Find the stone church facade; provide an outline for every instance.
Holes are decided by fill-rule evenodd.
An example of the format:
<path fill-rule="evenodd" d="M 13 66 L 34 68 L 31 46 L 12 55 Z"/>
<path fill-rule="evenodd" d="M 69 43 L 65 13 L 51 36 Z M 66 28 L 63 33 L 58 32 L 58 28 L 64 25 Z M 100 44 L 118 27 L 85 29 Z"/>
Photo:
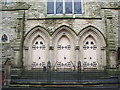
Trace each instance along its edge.
<path fill-rule="evenodd" d="M 30 0 L 29 2 L 25 1 L 26 2 L 11 2 L 3 1 L 1 4 L 1 27 L 2 32 L 0 32 L 0 43 L 2 43 L 2 56 L 1 58 L 2 68 L 4 68 L 4 64 L 9 60 L 13 68 L 15 67 L 19 68 L 23 67 L 28 70 L 37 69 L 42 69 L 43 67 L 47 67 L 48 61 L 51 65 L 53 70 L 59 70 L 65 68 L 72 70 L 77 70 L 78 64 L 79 62 L 81 65 L 82 70 L 90 69 L 103 70 L 106 68 L 110 69 L 112 68 L 117 69 L 119 62 L 118 57 L 119 52 L 117 53 L 118 49 L 120 45 L 118 41 L 119 41 L 119 25 L 118 21 L 119 13 L 119 3 L 115 0 L 112 2 L 106 1 L 108 2 L 97 2 L 93 0 L 92 1 L 82 0 L 72 0 L 68 1 L 62 0 L 57 1 L 55 0 L 39 0 L 33 1 L 35 0 Z"/>

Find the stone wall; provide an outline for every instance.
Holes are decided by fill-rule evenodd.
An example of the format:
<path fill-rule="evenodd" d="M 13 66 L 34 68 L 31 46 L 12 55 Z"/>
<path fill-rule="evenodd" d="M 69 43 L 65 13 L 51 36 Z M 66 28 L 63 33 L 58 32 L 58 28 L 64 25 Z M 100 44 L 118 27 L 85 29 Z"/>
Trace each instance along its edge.
<path fill-rule="evenodd" d="M 119 25 L 120 21 L 120 11 L 118 11 L 118 39 L 119 37 L 118 42 L 119 44 L 118 45 L 120 48 L 120 23 Z"/>
<path fill-rule="evenodd" d="M 34 27 L 39 26 L 41 26 L 45 28 L 51 33 L 55 31 L 55 30 L 63 25 L 65 25 L 73 29 L 76 33 L 77 34 L 82 30 L 87 27 L 89 26 L 93 26 L 97 28 L 105 35 L 105 29 L 103 21 L 100 19 L 95 20 L 93 19 L 87 20 L 89 19 L 53 19 L 55 20 L 51 19 L 47 19 L 49 20 L 27 20 L 26 23 L 26 28 L 25 29 L 26 33 Z"/>
<path fill-rule="evenodd" d="M 0 7 L 1 13 L 0 11 L 1 17 L 0 28 L 2 31 L 1 33 L 0 31 L 0 36 L 1 38 L 3 34 L 6 34 L 8 37 L 8 41 L 6 42 L 2 42 L 0 38 L 0 43 L 4 44 L 2 45 L 3 63 L 4 63 L 6 58 L 8 57 L 13 58 L 13 64 L 15 64 L 17 65 L 22 56 L 18 54 L 20 54 L 21 53 L 20 48 L 22 48 L 22 44 L 21 44 L 23 36 L 22 37 L 23 33 L 27 34 L 31 29 L 37 26 L 41 26 L 48 30 L 51 35 L 57 28 L 58 28 L 63 25 L 69 26 L 69 27 L 73 29 L 76 33 L 77 34 L 82 30 L 88 26 L 93 26 L 99 30 L 104 36 L 106 40 L 108 40 L 107 46 L 108 48 L 106 49 L 108 53 L 106 54 L 111 55 L 115 56 L 114 55 L 114 51 L 115 53 L 117 49 L 120 45 L 120 39 L 117 38 L 119 38 L 120 30 L 117 29 L 119 29 L 118 12 L 119 7 L 118 6 L 117 0 L 114 0 L 114 2 L 102 1 L 104 2 L 96 2 L 96 0 L 91 2 L 92 1 L 88 2 L 87 0 L 83 0 L 83 4 L 82 8 L 83 12 L 82 15 L 69 15 L 63 16 L 51 15 L 53 16 L 47 15 L 47 2 L 44 2 L 47 0 L 31 0 L 24 2 L 18 2 L 19 0 L 14 1 L 12 2 L 8 5 L 5 4 L 5 2 L 2 2 L 2 7 Z M 115 65 L 116 61 L 115 57 L 111 57 L 107 59 L 109 60 L 110 58 L 114 60 L 113 61 L 109 61 Z M 25 25 L 23 27 L 22 25 L 24 21 Z M 25 18 L 25 19 L 23 22 L 22 19 Z M 25 12 L 25 17 L 24 14 L 24 10 Z M 112 40 L 112 41 L 109 40 L 113 39 Z M 112 50 L 111 52 L 109 51 Z M 112 31 L 112 35 L 111 33 Z"/>
<path fill-rule="evenodd" d="M 17 24 L 17 17 L 18 13 L 15 11 L 2 11 L 2 17 L 1 21 L 2 19 L 1 29 L 2 27 L 1 38 L 4 33 L 5 34 L 6 34 L 8 38 L 8 41 L 2 43 L 2 49 L 3 47 L 2 52 L 2 56 L 3 58 L 2 57 L 3 61 L 2 59 L 3 63 L 4 63 L 7 57 L 11 56 L 12 55 L 11 50 L 11 46 L 12 42 L 14 42 L 17 37 L 16 38 Z M 2 41 L 0 38 L 0 44 Z"/>
<path fill-rule="evenodd" d="M 12 40 L 16 39 L 17 25 L 17 18 L 18 12 L 14 11 L 2 11 L 2 33 L 4 33 L 8 35 L 8 39 L 9 37 L 8 43 Z M 0 39 L 0 41 L 1 41 L 1 40 Z"/>

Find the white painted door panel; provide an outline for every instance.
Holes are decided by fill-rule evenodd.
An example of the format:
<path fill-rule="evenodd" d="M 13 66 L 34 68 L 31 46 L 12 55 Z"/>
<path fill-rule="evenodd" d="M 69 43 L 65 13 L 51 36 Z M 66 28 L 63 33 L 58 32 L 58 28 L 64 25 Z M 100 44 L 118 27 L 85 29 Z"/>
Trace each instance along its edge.
<path fill-rule="evenodd" d="M 71 54 L 71 48 L 69 39 L 66 37 L 62 37 L 58 42 L 58 48 L 57 46 L 58 50 L 58 61 L 60 65 L 60 68 L 69 68 L 70 67 L 69 64 L 70 66 Z"/>
<path fill-rule="evenodd" d="M 97 52 L 97 47 L 95 42 L 93 38 L 92 37 L 88 37 L 84 42 L 84 47 L 83 45 L 84 52 L 83 53 L 84 57 L 83 55 L 84 62 L 83 63 L 84 68 L 96 68 L 97 66 L 97 55 L 95 54 L 97 54 L 96 50 Z"/>
<path fill-rule="evenodd" d="M 33 60 L 32 67 L 35 68 L 44 68 L 42 67 L 46 65 L 45 58 L 46 57 L 45 54 L 45 49 L 46 49 L 44 40 L 40 37 L 38 37 L 34 42 L 32 47 L 33 49 Z"/>

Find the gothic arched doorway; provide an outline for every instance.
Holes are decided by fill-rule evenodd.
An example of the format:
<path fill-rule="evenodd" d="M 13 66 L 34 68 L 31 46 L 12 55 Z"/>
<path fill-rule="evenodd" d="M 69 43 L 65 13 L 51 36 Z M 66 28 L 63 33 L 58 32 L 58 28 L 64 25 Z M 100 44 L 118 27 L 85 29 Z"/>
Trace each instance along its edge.
<path fill-rule="evenodd" d="M 44 68 L 42 67 L 46 66 L 45 57 L 46 57 L 45 50 L 46 52 L 46 47 L 44 39 L 39 36 L 34 40 L 32 47 L 33 53 L 32 61 L 33 60 L 32 64 L 32 68 Z"/>
<path fill-rule="evenodd" d="M 65 36 L 63 36 L 59 39 L 58 44 L 58 48 L 57 46 L 58 50 L 58 63 L 61 65 L 58 67 L 63 68 L 70 68 L 71 62 L 71 47 L 70 40 Z"/>
<path fill-rule="evenodd" d="M 98 67 L 97 60 L 97 45 L 93 37 L 92 36 L 88 36 L 85 40 L 83 44 L 83 60 L 84 58 L 83 63 L 83 67 L 86 68 L 97 68 Z"/>
<path fill-rule="evenodd" d="M 83 69 L 94 69 L 103 70 L 106 65 L 106 53 L 105 49 L 106 45 L 104 37 L 102 33 L 97 29 L 91 26 L 88 27 L 82 30 L 79 34 L 79 44 L 80 48 L 79 53 L 79 60 L 81 63 L 82 70 Z"/>
<path fill-rule="evenodd" d="M 43 28 L 39 26 L 36 26 L 36 27 L 32 29 L 27 33 L 26 34 L 25 40 L 24 43 L 24 53 L 23 64 L 25 67 L 25 68 L 29 70 L 33 68 L 35 69 L 39 68 L 39 69 L 44 67 L 45 65 L 47 68 L 47 62 L 48 62 L 50 57 L 49 52 L 49 46 L 48 48 L 50 41 L 50 37 L 48 32 Z"/>
<path fill-rule="evenodd" d="M 54 57 L 52 58 L 54 67 L 52 68 L 55 70 L 61 70 L 59 71 L 64 70 L 70 71 L 71 70 L 75 70 L 75 66 L 77 61 L 76 60 L 76 55 L 77 57 L 75 50 L 76 38 L 76 34 L 67 26 L 62 26 L 60 27 L 54 32 L 52 36 L 53 40 L 54 48 L 55 46 L 53 54 Z"/>

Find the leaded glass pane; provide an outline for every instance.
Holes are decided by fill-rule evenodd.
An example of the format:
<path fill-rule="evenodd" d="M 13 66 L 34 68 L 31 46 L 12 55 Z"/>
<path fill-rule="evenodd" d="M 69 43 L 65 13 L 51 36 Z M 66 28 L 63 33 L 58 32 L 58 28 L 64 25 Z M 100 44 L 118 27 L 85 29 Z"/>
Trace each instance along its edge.
<path fill-rule="evenodd" d="M 2 37 L 2 41 L 4 42 L 8 41 L 8 38 L 6 34 L 5 33 Z"/>
<path fill-rule="evenodd" d="M 72 0 L 66 0 L 65 5 L 65 13 L 68 14 L 72 14 Z"/>
<path fill-rule="evenodd" d="M 63 12 L 63 0 L 57 0 L 56 3 L 56 14 L 62 14 Z"/>
<path fill-rule="evenodd" d="M 81 0 L 74 0 L 74 14 L 81 14 L 82 13 Z"/>
<path fill-rule="evenodd" d="M 54 14 L 54 0 L 48 0 L 47 5 L 47 14 Z"/>

